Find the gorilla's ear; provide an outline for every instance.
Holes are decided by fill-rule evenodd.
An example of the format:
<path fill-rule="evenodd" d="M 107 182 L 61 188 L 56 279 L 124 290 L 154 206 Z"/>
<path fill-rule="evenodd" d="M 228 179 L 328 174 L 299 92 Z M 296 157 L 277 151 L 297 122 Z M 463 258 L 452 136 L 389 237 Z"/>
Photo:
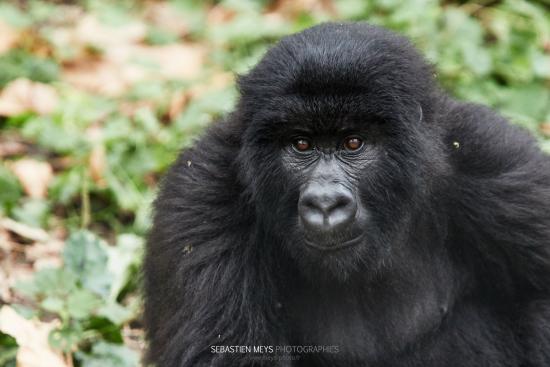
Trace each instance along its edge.
<path fill-rule="evenodd" d="M 423 111 L 422 107 L 420 103 L 418 103 L 418 118 L 415 120 L 419 123 L 422 123 L 423 119 Z"/>
<path fill-rule="evenodd" d="M 398 104 L 396 110 L 395 108 L 394 117 L 403 123 L 407 125 L 417 125 L 425 122 L 425 118 L 424 111 L 422 107 L 421 103 L 415 100 L 408 99 L 406 100 L 401 100 L 397 102 Z"/>

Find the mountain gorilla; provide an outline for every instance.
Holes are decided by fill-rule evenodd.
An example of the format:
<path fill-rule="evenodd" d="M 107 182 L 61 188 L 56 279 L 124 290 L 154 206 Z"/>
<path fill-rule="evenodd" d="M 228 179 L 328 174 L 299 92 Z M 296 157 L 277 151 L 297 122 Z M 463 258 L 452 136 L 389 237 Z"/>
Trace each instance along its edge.
<path fill-rule="evenodd" d="M 148 361 L 163 367 L 190 366 L 360 366 L 379 367 L 550 366 L 550 162 L 530 136 L 485 107 L 453 100 L 435 86 L 433 71 L 405 38 L 371 25 L 330 23 L 281 39 L 250 73 L 238 79 L 241 97 L 234 112 L 213 126 L 189 149 L 185 150 L 165 178 L 155 205 L 156 212 L 145 258 L 145 321 L 149 344 Z"/>

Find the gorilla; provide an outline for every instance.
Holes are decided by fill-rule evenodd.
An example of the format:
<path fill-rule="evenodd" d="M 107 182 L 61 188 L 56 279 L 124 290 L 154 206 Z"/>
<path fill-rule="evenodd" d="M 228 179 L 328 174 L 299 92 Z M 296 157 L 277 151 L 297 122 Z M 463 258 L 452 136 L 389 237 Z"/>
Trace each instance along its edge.
<path fill-rule="evenodd" d="M 184 150 L 166 175 L 159 192 L 144 261 L 144 320 L 149 346 L 146 361 L 164 367 L 202 366 L 459 367 L 541 367 L 550 365 L 550 161 L 531 136 L 486 107 L 454 100 L 436 85 L 433 69 L 404 37 L 366 23 L 326 23 L 281 39 L 248 74 L 238 78 L 240 98 L 234 111 L 208 129 L 191 148 Z"/>

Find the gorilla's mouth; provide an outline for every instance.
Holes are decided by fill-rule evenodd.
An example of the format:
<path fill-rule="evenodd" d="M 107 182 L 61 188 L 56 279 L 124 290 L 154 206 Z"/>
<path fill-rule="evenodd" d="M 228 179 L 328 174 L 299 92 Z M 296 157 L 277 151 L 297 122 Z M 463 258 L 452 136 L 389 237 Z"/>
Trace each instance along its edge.
<path fill-rule="evenodd" d="M 346 241 L 336 243 L 328 241 L 322 244 L 318 243 L 319 242 L 314 242 L 304 237 L 304 242 L 308 247 L 323 251 L 334 251 L 354 246 L 362 242 L 364 236 L 362 234 Z"/>

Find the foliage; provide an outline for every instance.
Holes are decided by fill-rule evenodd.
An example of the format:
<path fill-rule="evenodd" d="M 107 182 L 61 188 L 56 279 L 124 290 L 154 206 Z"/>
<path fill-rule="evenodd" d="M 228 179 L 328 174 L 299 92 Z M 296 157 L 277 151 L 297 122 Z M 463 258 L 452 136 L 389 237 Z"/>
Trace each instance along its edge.
<path fill-rule="evenodd" d="M 114 345 L 122 342 L 121 326 L 135 316 L 135 305 L 124 305 L 116 301 L 136 265 L 143 239 L 131 234 L 119 235 L 116 246 L 110 247 L 95 235 L 87 231 L 77 231 L 67 239 L 63 252 L 64 267 L 43 269 L 36 272 L 32 280 L 18 283 L 14 290 L 32 302 L 34 307 L 27 309 L 27 316 L 55 316 L 61 320 L 61 326 L 52 332 L 49 340 L 52 347 L 66 353 L 81 350 L 75 357 L 85 365 L 108 365 L 119 359 L 136 361 L 131 352 L 125 351 Z M 81 351 L 89 348 L 92 343 L 91 354 Z M 131 366 L 133 363 L 122 363 L 117 366 Z"/>
<path fill-rule="evenodd" d="M 10 81 L 17 78 L 22 77 L 41 82 L 51 82 L 57 79 L 59 71 L 56 63 L 50 59 L 40 58 L 19 49 L 17 49 L 0 56 L 0 69 L 2 70 L 2 74 L 0 77 L 0 87 L 4 86 Z"/>
<path fill-rule="evenodd" d="M 234 75 L 246 72 L 279 37 L 330 19 L 367 20 L 408 35 L 433 63 L 442 85 L 459 98 L 491 105 L 538 137 L 543 148 L 550 151 L 550 45 L 550 8 L 543 1 L 511 0 L 469 2 L 424 0 L 400 1 L 393 0 L 273 1 L 229 0 L 208 2 L 174 0 L 161 2 L 81 0 L 72 5 L 37 0 L 11 1 L 0 4 L 0 111 L 0 262 L 11 264 L 9 270 L 0 270 L 0 302 L 11 306 L 25 317 L 45 324 L 55 322 L 46 344 L 68 364 L 79 366 L 137 366 L 143 342 L 139 324 L 138 270 L 142 247 L 150 218 L 150 206 L 160 177 L 182 147 L 188 146 L 204 127 L 231 109 L 237 97 Z M 0 365 L 14 366 L 19 340 L 4 332 L 0 317 Z M 22 77 L 37 83 L 13 84 Z"/>

